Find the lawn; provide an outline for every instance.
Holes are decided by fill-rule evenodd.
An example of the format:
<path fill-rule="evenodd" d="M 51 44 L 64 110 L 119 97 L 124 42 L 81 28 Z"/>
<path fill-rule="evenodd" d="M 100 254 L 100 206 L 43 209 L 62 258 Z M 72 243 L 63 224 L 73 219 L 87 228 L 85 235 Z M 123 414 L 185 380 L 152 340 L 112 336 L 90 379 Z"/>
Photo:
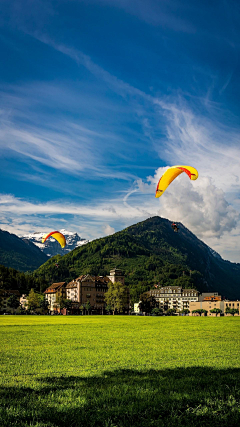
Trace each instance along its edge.
<path fill-rule="evenodd" d="M 203 318 L 197 317 L 152 317 L 118 316 L 0 316 L 1 352 L 1 398 L 0 423 L 1 427 L 17 426 L 54 427 L 85 427 L 178 426 L 186 427 L 191 426 L 240 426 L 240 317 Z"/>

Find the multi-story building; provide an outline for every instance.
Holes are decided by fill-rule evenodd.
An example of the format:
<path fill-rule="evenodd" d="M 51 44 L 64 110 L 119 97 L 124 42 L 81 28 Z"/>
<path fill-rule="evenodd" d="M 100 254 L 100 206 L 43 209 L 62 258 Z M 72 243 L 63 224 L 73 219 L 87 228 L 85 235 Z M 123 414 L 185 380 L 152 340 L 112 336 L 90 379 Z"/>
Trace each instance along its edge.
<path fill-rule="evenodd" d="M 168 309 L 174 309 L 178 312 L 184 309 L 189 309 L 189 303 L 192 301 L 198 301 L 199 292 L 194 289 L 184 289 L 178 286 L 167 286 L 148 291 L 149 295 L 154 297 L 160 308 L 161 308 L 165 311 Z"/>
<path fill-rule="evenodd" d="M 218 300 L 205 300 L 201 301 L 196 301 L 198 302 L 192 301 L 189 305 L 190 315 L 194 316 L 199 314 L 192 313 L 192 311 L 202 309 L 206 310 L 208 316 L 216 316 L 216 314 L 210 312 L 210 310 L 214 309 L 214 308 L 222 310 L 222 313 L 224 313 L 224 301 Z"/>
<path fill-rule="evenodd" d="M 89 302 L 92 308 L 99 311 L 104 309 L 105 305 L 104 299 L 104 295 L 108 288 L 109 279 L 104 277 L 96 276 L 92 276 L 88 274 L 81 276 L 67 284 L 66 289 L 66 297 L 73 302 L 72 307 L 73 310 L 79 310 L 80 306 L 85 304 Z"/>
<path fill-rule="evenodd" d="M 199 299 L 197 299 L 201 302 L 202 301 L 214 300 L 214 299 L 219 301 L 222 300 L 222 297 L 218 295 L 218 292 L 209 292 L 211 293 L 207 292 L 209 293 L 201 293 L 203 294 L 199 295 Z"/>
<path fill-rule="evenodd" d="M 123 274 L 121 270 L 117 269 L 110 270 L 110 276 L 105 277 L 99 276 L 83 275 L 73 280 L 67 284 L 66 289 L 66 298 L 72 301 L 72 311 L 78 312 L 79 308 L 89 302 L 92 308 L 96 312 L 102 313 L 106 305 L 104 296 L 108 289 L 108 285 L 110 282 L 114 283 L 118 282 L 125 283 L 125 279 Z M 127 287 L 127 299 L 126 310 L 130 309 L 129 308 L 129 304 L 130 298 L 129 290 Z"/>
<path fill-rule="evenodd" d="M 225 300 L 224 303 L 224 314 L 227 307 L 231 308 L 230 309 L 234 308 L 232 309 L 237 309 L 239 313 L 234 315 L 239 316 L 240 314 L 240 303 L 237 299 L 237 301 L 229 301 Z"/>
<path fill-rule="evenodd" d="M 45 297 L 49 304 L 49 310 L 52 312 L 56 311 L 60 311 L 60 307 L 58 307 L 58 302 L 60 298 L 66 298 L 66 282 L 57 282 L 59 283 L 54 283 L 49 287 L 45 290 L 44 295 L 45 293 Z"/>
<path fill-rule="evenodd" d="M 215 299 L 209 300 L 205 300 L 197 302 L 191 302 L 189 308 L 193 316 L 199 314 L 192 313 L 192 311 L 196 310 L 203 309 L 207 311 L 207 316 L 216 316 L 216 314 L 211 312 L 212 309 L 219 309 L 222 311 L 222 315 L 226 315 L 225 311 L 227 307 L 232 308 L 238 309 L 239 313 L 235 315 L 237 316 L 240 315 L 240 303 L 239 301 L 217 300 Z M 220 296 L 217 297 L 221 298 Z"/>

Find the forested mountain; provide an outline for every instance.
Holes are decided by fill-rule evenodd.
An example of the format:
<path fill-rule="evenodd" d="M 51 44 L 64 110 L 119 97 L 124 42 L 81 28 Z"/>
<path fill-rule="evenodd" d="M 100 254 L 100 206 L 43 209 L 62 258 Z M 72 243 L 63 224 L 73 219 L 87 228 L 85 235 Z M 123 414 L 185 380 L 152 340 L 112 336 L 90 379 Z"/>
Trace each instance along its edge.
<path fill-rule="evenodd" d="M 25 273 L 12 268 L 10 268 L 0 265 L 0 289 L 10 290 L 18 290 L 22 294 L 28 294 L 31 288 L 33 288 L 38 291 L 43 291 L 46 287 L 46 283 L 42 279 L 35 276 L 29 273 Z"/>
<path fill-rule="evenodd" d="M 10 233 L 6 231 L 0 230 L 0 264 L 15 269 L 22 271 L 32 271 L 39 267 L 42 264 L 46 262 L 48 258 L 39 248 L 29 241 L 24 241 L 20 238 L 15 235 Z"/>
<path fill-rule="evenodd" d="M 120 268 L 124 271 L 126 283 L 130 288 L 132 299 L 136 301 L 141 293 L 151 288 L 154 284 L 167 285 L 180 285 L 186 288 L 194 287 L 201 291 L 217 291 L 221 294 L 231 299 L 240 299 L 240 264 L 225 261 L 192 233 L 180 223 L 178 223 L 179 232 L 175 233 L 172 229 L 170 221 L 159 217 L 153 217 L 123 230 L 110 236 L 95 240 L 75 249 L 65 256 L 56 256 L 50 259 L 34 272 L 34 276 L 39 278 L 47 284 L 52 282 L 72 280 L 82 274 L 107 275 L 111 269 L 115 267 Z"/>

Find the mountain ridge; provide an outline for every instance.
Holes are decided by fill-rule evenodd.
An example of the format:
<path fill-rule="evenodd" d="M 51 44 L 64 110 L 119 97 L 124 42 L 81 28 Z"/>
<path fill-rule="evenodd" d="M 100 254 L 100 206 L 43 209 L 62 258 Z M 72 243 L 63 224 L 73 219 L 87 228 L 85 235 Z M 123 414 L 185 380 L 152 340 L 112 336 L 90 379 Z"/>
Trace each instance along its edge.
<path fill-rule="evenodd" d="M 39 267 L 42 264 L 46 262 L 48 258 L 39 248 L 29 241 L 25 241 L 20 238 L 14 234 L 8 232 L 0 229 L 0 264 L 21 271 L 32 271 Z"/>
<path fill-rule="evenodd" d="M 216 291 L 229 298 L 240 298 L 240 264 L 233 263 L 223 260 L 219 254 L 213 254 L 211 248 L 199 239 L 182 224 L 178 222 L 179 232 L 175 233 L 171 227 L 171 220 L 155 216 L 131 226 L 112 235 L 97 239 L 81 247 L 75 249 L 62 257 L 57 256 L 50 259 L 33 273 L 50 280 L 51 276 L 54 281 L 71 280 L 81 274 L 105 275 L 109 273 L 110 269 L 115 267 L 120 268 L 125 272 L 126 283 L 130 288 L 131 294 L 136 299 L 140 292 L 147 290 L 156 283 L 163 285 L 170 284 L 176 284 L 185 287 L 194 287 L 201 291 Z"/>

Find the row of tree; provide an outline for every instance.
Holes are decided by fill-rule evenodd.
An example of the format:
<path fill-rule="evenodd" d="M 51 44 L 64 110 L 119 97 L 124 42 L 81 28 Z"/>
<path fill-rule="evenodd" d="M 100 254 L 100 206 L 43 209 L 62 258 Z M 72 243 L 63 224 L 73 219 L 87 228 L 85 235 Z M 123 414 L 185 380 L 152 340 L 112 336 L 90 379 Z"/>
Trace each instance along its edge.
<path fill-rule="evenodd" d="M 151 314 L 153 314 L 159 316 L 164 314 L 164 313 L 168 315 L 174 315 L 177 313 L 176 309 L 167 309 L 165 312 L 163 309 L 156 307 L 151 310 Z M 225 314 L 230 314 L 234 316 L 235 314 L 239 314 L 239 310 L 234 308 L 226 307 Z M 208 310 L 202 309 L 197 309 L 192 311 L 192 314 L 197 314 L 206 316 L 208 312 Z M 223 313 L 221 309 L 215 308 L 210 310 L 210 313 L 218 315 L 219 314 L 220 315 Z M 178 312 L 180 314 L 186 315 L 190 313 L 190 310 L 188 309 L 184 309 Z"/>

